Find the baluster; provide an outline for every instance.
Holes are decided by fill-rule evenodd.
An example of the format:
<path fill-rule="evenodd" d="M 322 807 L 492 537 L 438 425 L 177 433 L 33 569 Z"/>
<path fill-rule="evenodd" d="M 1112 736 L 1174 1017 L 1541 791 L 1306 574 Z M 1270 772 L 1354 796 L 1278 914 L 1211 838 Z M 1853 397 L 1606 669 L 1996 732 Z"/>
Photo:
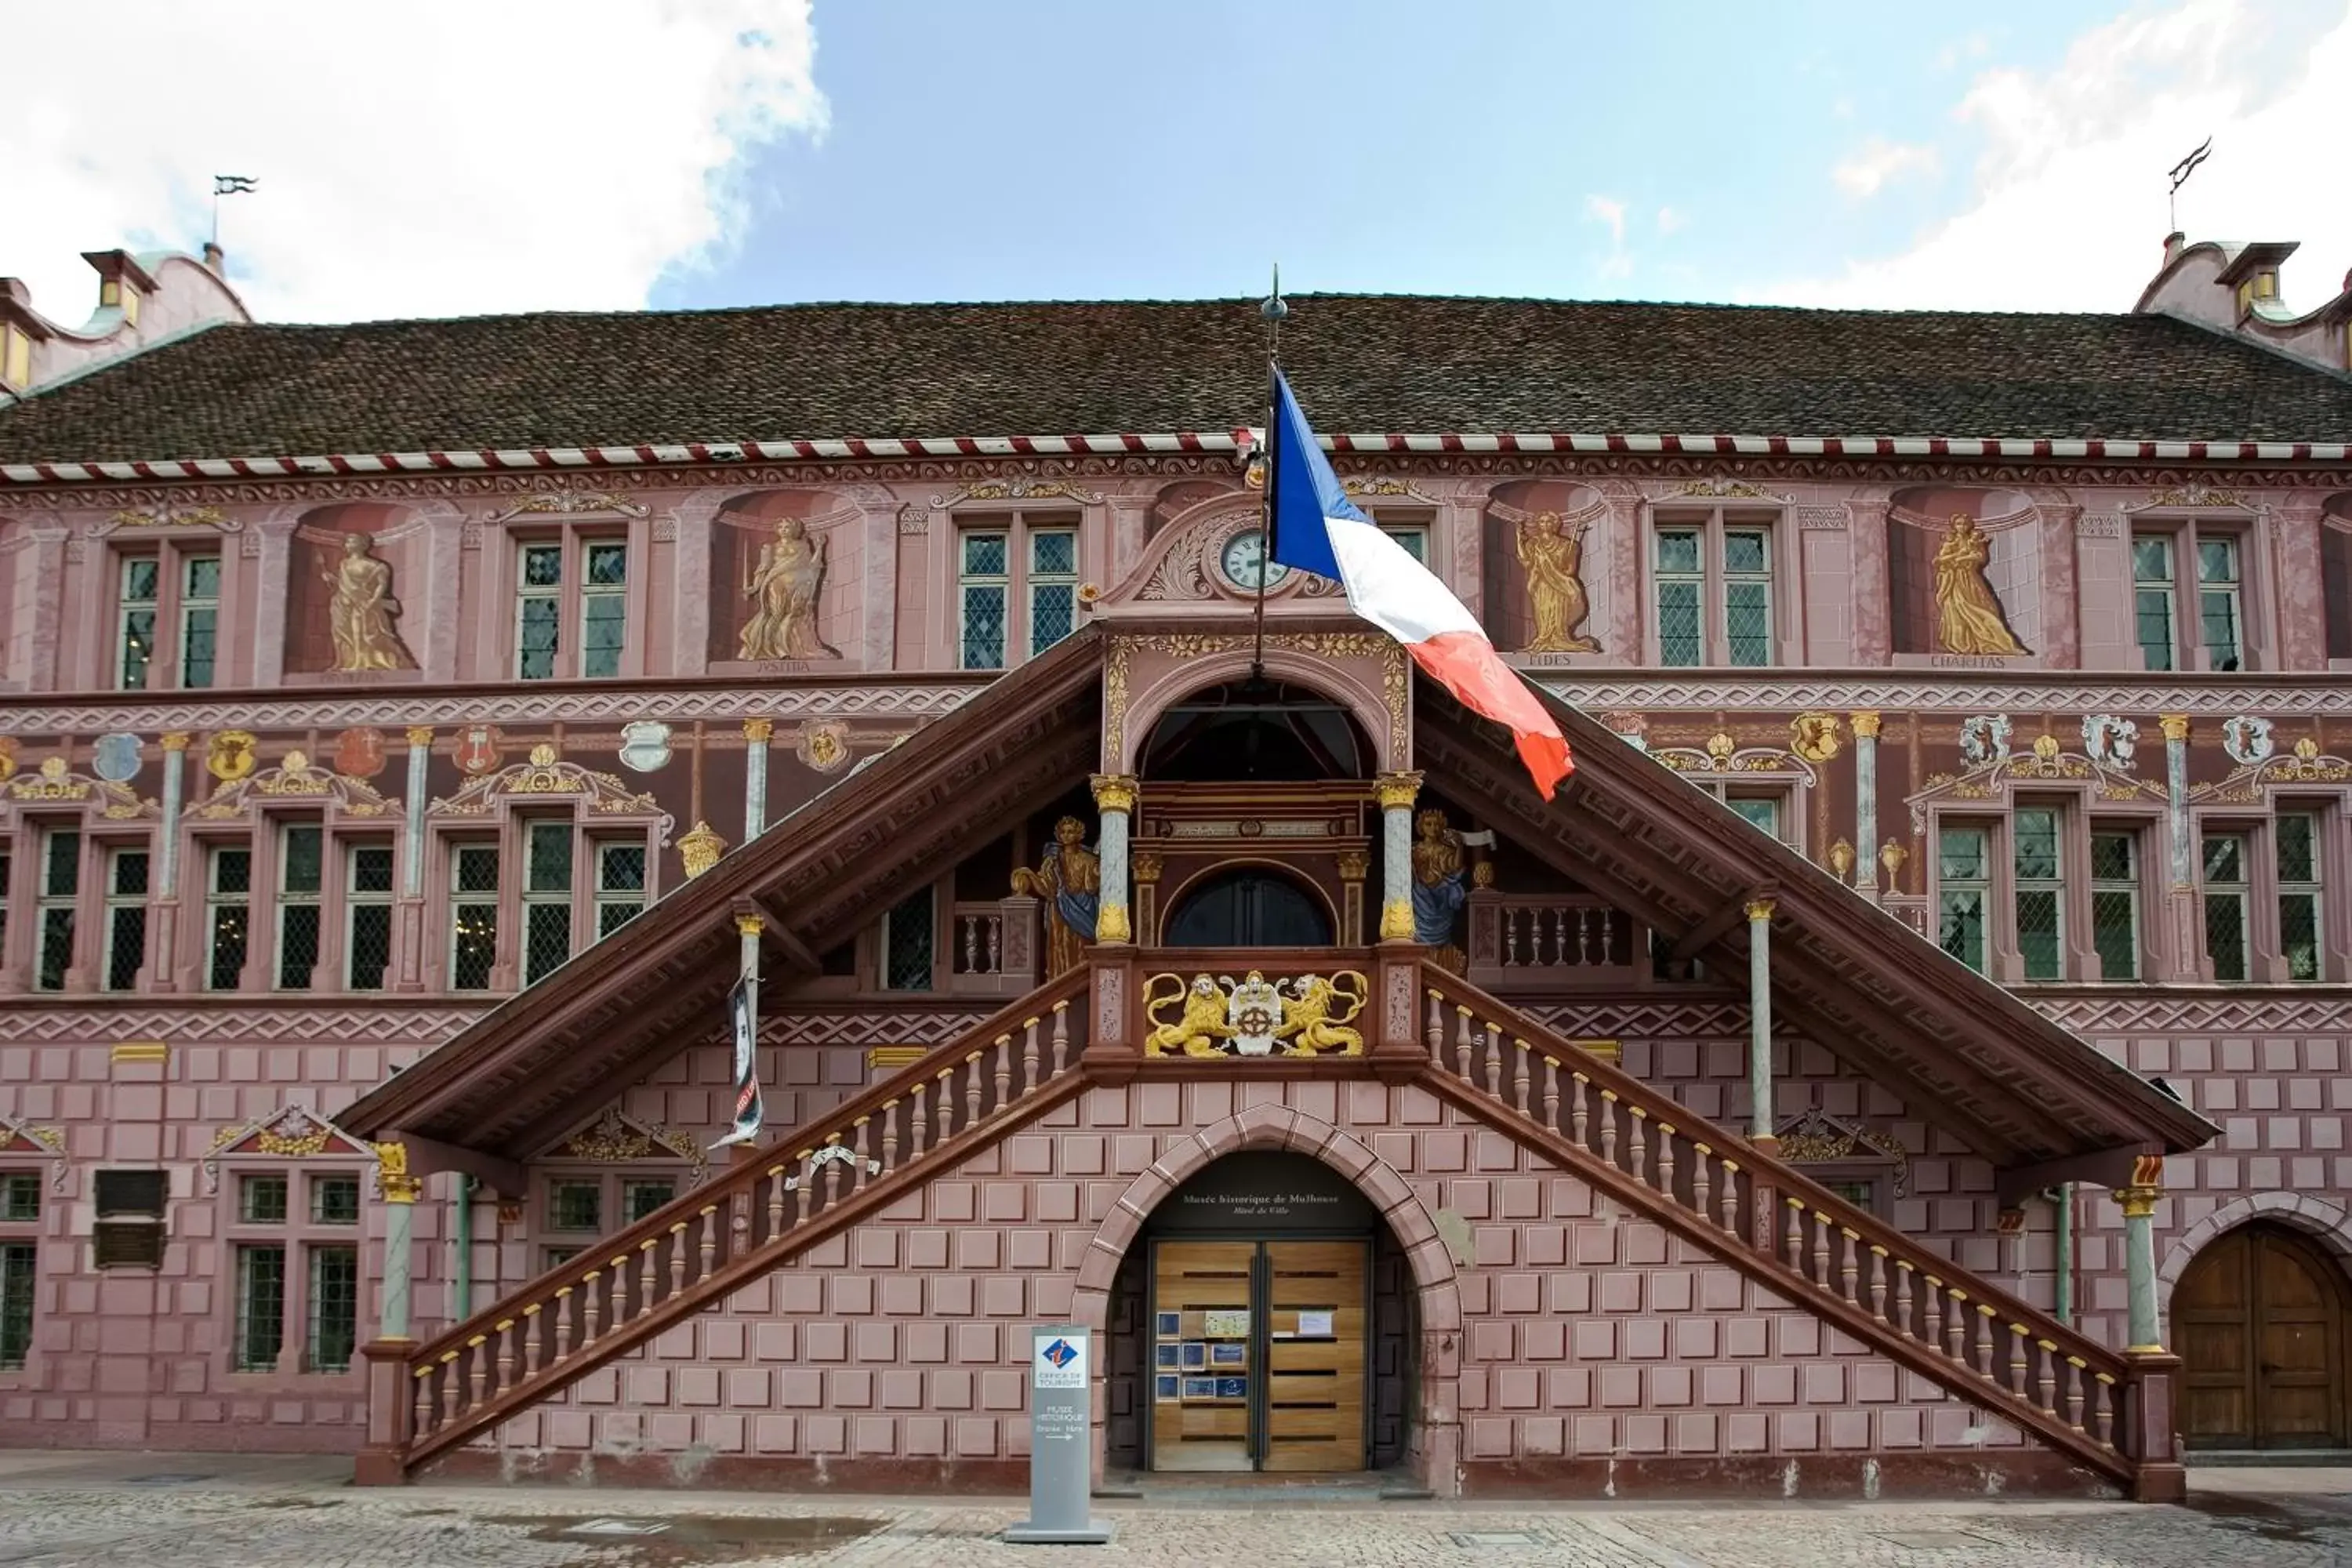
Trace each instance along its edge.
<path fill-rule="evenodd" d="M 435 1365 L 417 1368 L 412 1377 L 413 1399 L 413 1432 L 421 1437 L 437 1428 L 440 1417 L 438 1394 L 435 1384 Z"/>
<path fill-rule="evenodd" d="M 2066 1360 L 2070 1372 L 2067 1381 L 2065 1419 L 2072 1428 L 2079 1432 L 2084 1430 L 2083 1418 L 2085 1387 L 2088 1373 L 2087 1364 L 2083 1358 L 2069 1355 Z"/>
<path fill-rule="evenodd" d="M 1913 1326 L 1913 1300 L 1911 1280 L 1916 1267 L 1908 1261 L 1897 1259 L 1895 1264 L 1895 1323 L 1905 1339 L 1916 1339 Z"/>
<path fill-rule="evenodd" d="M 967 915 L 962 917 L 964 969 L 965 973 L 977 973 L 979 964 L 979 930 L 976 917 Z"/>
<path fill-rule="evenodd" d="M 952 1065 L 942 1068 L 935 1075 L 938 1123 L 935 1147 L 944 1147 L 953 1136 L 953 1121 L 954 1104 L 950 1082 L 955 1069 Z"/>
<path fill-rule="evenodd" d="M 1603 1089 L 1601 1095 L 1601 1155 L 1603 1162 L 1612 1166 L 1616 1165 L 1615 1150 L 1617 1135 L 1616 1118 L 1612 1108 L 1619 1100 L 1613 1090 Z"/>
<path fill-rule="evenodd" d="M 1428 1004 L 1424 1029 L 1424 1043 L 1432 1061 L 1442 1068 L 1444 1064 L 1444 1018 L 1442 995 L 1437 990 L 1431 989 L 1426 992 Z"/>
<path fill-rule="evenodd" d="M 1485 1087 L 1487 1097 L 1499 1100 L 1503 1050 L 1500 1026 L 1490 1022 L 1486 1025 L 1486 1037 L 1480 1048 L 1485 1067 Z"/>
<path fill-rule="evenodd" d="M 599 1270 L 590 1270 L 582 1280 L 583 1331 L 580 1344 L 583 1350 L 596 1342 L 600 1321 L 601 1275 Z"/>
<path fill-rule="evenodd" d="M 896 1113 L 899 1101 L 894 1098 L 886 1101 L 881 1109 L 880 1115 L 882 1120 L 881 1150 L 882 1174 L 886 1175 L 898 1169 L 898 1118 Z"/>
<path fill-rule="evenodd" d="M 1518 967 L 1519 919 L 1522 911 L 1517 909 L 1506 907 L 1500 913 L 1502 963 L 1505 968 Z"/>
<path fill-rule="evenodd" d="M 855 1136 L 852 1191 L 862 1191 L 866 1184 L 870 1161 L 868 1126 L 870 1118 L 866 1115 L 855 1119 L 853 1125 Z"/>
<path fill-rule="evenodd" d="M 1023 1079 L 1023 1096 L 1034 1092 L 1040 1086 L 1039 1029 L 1043 1019 L 1032 1016 L 1024 1023 Z"/>
<path fill-rule="evenodd" d="M 442 1369 L 439 1378 L 442 1409 L 441 1425 L 454 1420 L 458 1411 L 461 1392 L 459 1369 L 454 1365 L 459 1353 L 456 1351 L 444 1352 L 440 1359 Z"/>
<path fill-rule="evenodd" d="M 1970 1364 L 1985 1381 L 1999 1384 L 1996 1346 L 1994 1341 L 1996 1312 L 1991 1306 L 1979 1303 L 1978 1307 L 1977 1338 L 1979 1344 L 1970 1350 Z"/>
<path fill-rule="evenodd" d="M 1558 1124 L 1559 1081 L 1560 1063 L 1548 1055 L 1544 1058 L 1545 1067 L 1542 1088 L 1542 1123 L 1547 1131 L 1556 1131 Z"/>
<path fill-rule="evenodd" d="M 656 1300 L 656 1253 L 658 1247 L 658 1237 L 647 1239 L 640 1244 L 641 1259 L 637 1307 L 635 1312 L 628 1314 L 631 1319 L 641 1317 L 651 1310 Z M 616 1311 L 616 1322 L 620 1320 Z"/>
<path fill-rule="evenodd" d="M 1053 1009 L 1054 1022 L 1052 1035 L 1054 1076 L 1058 1077 L 1066 1069 L 1067 1029 L 1067 1001 L 1059 1001 L 1055 1004 Z"/>
<path fill-rule="evenodd" d="M 469 1396 L 468 1408 L 478 1407 L 487 1399 L 487 1384 L 489 1357 L 484 1348 L 488 1336 L 477 1334 L 468 1338 L 466 1347 Z"/>
<path fill-rule="evenodd" d="M 1859 1305 L 1861 1298 L 1857 1292 L 1857 1275 L 1861 1252 L 1859 1233 L 1841 1226 L 1840 1232 L 1844 1243 L 1841 1277 L 1843 1300 Z"/>
<path fill-rule="evenodd" d="M 1825 1291 L 1832 1289 L 1830 1274 L 1832 1259 L 1832 1242 L 1831 1223 L 1826 1214 L 1814 1210 L 1816 1255 L 1814 1268 L 1814 1284 Z"/>
<path fill-rule="evenodd" d="M 542 1304 L 535 1302 L 523 1308 L 523 1326 L 520 1337 L 520 1367 L 523 1377 L 528 1378 L 545 1369 L 547 1363 L 547 1347 L 545 1342 L 545 1323 Z"/>
<path fill-rule="evenodd" d="M 1801 1199 L 1786 1199 L 1789 1211 L 1785 1246 L 1788 1264 L 1802 1278 L 1811 1278 L 1805 1264 L 1802 1224 L 1803 1205 Z"/>
<path fill-rule="evenodd" d="M 1012 1037 L 1009 1033 L 999 1036 L 996 1041 L 996 1058 L 994 1070 L 995 1110 L 1001 1111 L 1012 1103 Z"/>
<path fill-rule="evenodd" d="M 1726 1157 L 1721 1163 L 1723 1176 L 1720 1202 L 1722 1228 L 1736 1237 L 1738 1232 L 1738 1205 L 1737 1194 L 1737 1177 L 1741 1168 L 1736 1161 Z"/>
<path fill-rule="evenodd" d="M 1875 1260 L 1870 1267 L 1870 1309 L 1875 1321 L 1881 1323 L 1889 1321 L 1885 1310 L 1886 1289 L 1885 1278 L 1889 1255 L 1885 1247 L 1874 1244 L 1868 1251 Z"/>
<path fill-rule="evenodd" d="M 515 1359 L 512 1331 L 516 1326 L 513 1319 L 499 1321 L 492 1331 L 497 1342 L 493 1393 L 502 1394 L 511 1384 Z"/>
<path fill-rule="evenodd" d="M 669 1274 L 669 1297 L 673 1298 L 681 1293 L 685 1288 L 688 1247 L 686 1234 L 688 1228 L 688 1221 L 678 1221 L 668 1227 L 672 1237 Z"/>
<path fill-rule="evenodd" d="M 2094 1408 L 2094 1436 L 2103 1447 L 2114 1449 L 2113 1434 L 2116 1384 L 2113 1375 L 2103 1371 L 2095 1374 L 2098 1388 Z"/>
<path fill-rule="evenodd" d="M 840 1133 L 828 1134 L 824 1141 L 824 1149 L 827 1155 L 824 1164 L 824 1190 L 823 1209 L 831 1209 L 839 1199 L 842 1179 L 841 1162 L 836 1153 L 841 1148 Z"/>
<path fill-rule="evenodd" d="M 1675 1197 L 1675 1163 L 1672 1141 L 1675 1130 L 1670 1124 L 1660 1122 L 1657 1126 L 1657 1190 L 1671 1200 Z M 1701 1213 L 1705 1209 L 1702 1201 Z"/>
<path fill-rule="evenodd" d="M 1628 1108 L 1629 1126 L 1628 1170 L 1636 1180 L 1647 1184 L 1649 1179 L 1645 1163 L 1646 1148 L 1645 1129 L 1648 1112 L 1638 1105 Z"/>
<path fill-rule="evenodd" d="M 1948 1358 L 1964 1366 L 1971 1365 L 1963 1351 L 1968 1327 L 1968 1293 L 1956 1288 L 1947 1288 L 1945 1293 L 1945 1348 Z"/>
<path fill-rule="evenodd" d="M 2005 1390 L 2023 1398 L 2032 1397 L 2032 1389 L 2027 1376 L 2030 1348 L 2030 1334 L 2023 1324 L 2009 1323 L 2011 1343 L 2008 1365 L 2009 1380 L 2003 1386 Z"/>
<path fill-rule="evenodd" d="M 814 1149 L 803 1149 L 794 1156 L 796 1199 L 795 1226 L 804 1223 L 809 1219 L 816 1173 L 813 1161 Z"/>
<path fill-rule="evenodd" d="M 927 1084 L 919 1080 L 913 1087 L 911 1093 L 910 1159 L 919 1159 L 926 1151 L 928 1126 L 926 1105 Z"/>
<path fill-rule="evenodd" d="M 714 1268 L 719 1224 L 717 1205 L 704 1206 L 699 1212 L 701 1224 L 697 1278 L 698 1283 L 707 1281 L 710 1277 Z"/>
<path fill-rule="evenodd" d="M 976 1050 L 968 1054 L 965 1059 L 967 1070 L 966 1102 L 964 1127 L 968 1132 L 977 1127 L 982 1119 L 982 1052 Z"/>
<path fill-rule="evenodd" d="M 767 1205 L 768 1222 L 767 1238 L 772 1240 L 783 1234 L 785 1228 L 784 1213 L 785 1193 L 793 1184 L 788 1178 L 786 1166 L 781 1164 L 768 1170 L 769 1195 Z"/>
<path fill-rule="evenodd" d="M 2045 1415 L 2055 1417 L 2058 1414 L 2055 1403 L 2055 1372 L 2058 1348 L 2054 1342 L 2038 1338 L 2035 1342 L 2042 1353 L 2037 1385 L 2037 1404 Z"/>
<path fill-rule="evenodd" d="M 1002 973 L 1002 916 L 990 914 L 984 921 L 986 937 L 985 954 L 987 974 Z"/>
<path fill-rule="evenodd" d="M 1471 1008 L 1457 1005 L 1456 1074 L 1465 1084 L 1473 1081 L 1470 1068 L 1471 1038 Z"/>
<path fill-rule="evenodd" d="M 1707 1157 L 1714 1152 L 1709 1144 L 1695 1142 L 1693 1166 L 1694 1210 L 1703 1219 L 1712 1219 L 1712 1211 L 1709 1205 L 1710 1184 Z"/>
<path fill-rule="evenodd" d="M 1945 1342 L 1943 1324 L 1945 1314 L 1945 1304 L 1942 1292 L 1943 1283 L 1937 1277 L 1923 1273 L 1921 1277 L 1924 1287 L 1921 1312 L 1923 1321 L 1920 1338 L 1929 1348 L 1940 1351 Z"/>
<path fill-rule="evenodd" d="M 1528 1114 L 1530 1046 L 1523 1039 L 1514 1038 L 1513 1106 L 1523 1117 Z"/>
<path fill-rule="evenodd" d="M 1574 1087 L 1571 1111 L 1572 1141 L 1579 1148 L 1590 1148 L 1587 1141 L 1589 1116 L 1588 1102 L 1589 1079 L 1580 1072 L 1571 1072 Z"/>
<path fill-rule="evenodd" d="M 557 1289 L 554 1297 L 555 1318 L 554 1337 L 554 1363 L 559 1363 L 568 1357 L 571 1350 L 572 1319 L 568 1300 L 572 1295 L 572 1287 L 566 1286 Z"/>

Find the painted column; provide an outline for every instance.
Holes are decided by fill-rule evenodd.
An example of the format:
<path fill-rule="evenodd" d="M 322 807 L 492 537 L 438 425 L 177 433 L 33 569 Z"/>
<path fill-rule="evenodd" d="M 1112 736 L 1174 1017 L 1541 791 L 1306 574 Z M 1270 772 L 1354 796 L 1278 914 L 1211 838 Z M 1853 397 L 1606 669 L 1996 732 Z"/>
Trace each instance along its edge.
<path fill-rule="evenodd" d="M 1883 715 L 1876 710 L 1853 710 L 1849 716 L 1855 740 L 1856 830 L 1854 841 L 1860 851 L 1855 863 L 1862 875 L 1859 887 L 1865 898 L 1875 904 L 1879 896 L 1878 868 L 1871 849 L 1877 840 L 1878 779 L 1876 752 Z"/>
<path fill-rule="evenodd" d="M 2122 1210 L 2125 1223 L 2125 1257 L 2127 1284 L 2127 1354 L 2164 1354 L 2158 1319 L 2152 1218 L 2160 1193 L 2161 1159 L 2144 1158 L 2137 1162 L 2134 1184 L 2114 1190 L 2113 1194 Z"/>
<path fill-rule="evenodd" d="M 403 1143 L 395 1142 L 375 1144 L 379 1163 L 379 1183 L 386 1206 L 387 1220 L 381 1322 L 377 1338 L 387 1341 L 409 1340 L 412 1286 L 412 1245 L 414 1207 L 423 1190 L 423 1178 L 407 1173 L 407 1151 Z"/>
<path fill-rule="evenodd" d="M 2188 751 L 2191 721 L 2184 712 L 2158 716 L 2166 744 L 2167 808 L 2169 883 L 2166 902 L 2170 936 L 2164 957 L 2168 979 L 2190 982 L 2200 977 L 2202 943 L 2196 894 L 2196 856 L 2189 803 Z"/>
<path fill-rule="evenodd" d="M 1747 904 L 1746 912 L 1749 926 L 1750 1009 L 1751 1013 L 1749 1078 L 1751 1100 L 1751 1129 L 1748 1141 L 1763 1152 L 1776 1152 L 1771 1046 L 1771 1007 L 1769 969 L 1769 931 L 1776 906 L 1771 899 L 1756 899 Z"/>
<path fill-rule="evenodd" d="M 408 752 L 402 889 L 404 896 L 412 899 L 422 898 L 430 750 L 435 734 L 431 727 L 411 727 L 405 731 Z"/>
<path fill-rule="evenodd" d="M 764 831 L 769 747 L 773 729 L 772 720 L 755 718 L 743 721 L 742 731 L 747 742 L 746 762 L 744 843 L 750 844 Z"/>
<path fill-rule="evenodd" d="M 1851 625 L 1850 660 L 1857 666 L 1885 666 L 1891 662 L 1891 625 L 1887 514 L 1890 509 L 1888 501 L 1854 500 L 1845 504 L 1845 529 L 1850 550 L 1854 615 Z"/>
<path fill-rule="evenodd" d="M 1378 934 L 1381 942 L 1413 942 L 1416 934 L 1412 900 L 1412 812 L 1424 774 L 1418 771 L 1381 773 L 1375 781 L 1375 795 L 1382 816 L 1382 899 Z"/>
<path fill-rule="evenodd" d="M 1098 854 L 1100 889 L 1097 930 L 1097 946 L 1121 945 L 1132 942 L 1132 929 L 1129 906 L 1129 828 L 1139 785 L 1133 775 L 1093 775 L 1091 783 L 1100 818 Z"/>
<path fill-rule="evenodd" d="M 161 836 L 156 891 L 162 899 L 175 898 L 179 852 L 179 823 L 184 802 L 184 756 L 192 740 L 188 731 L 167 731 L 161 736 L 163 762 Z"/>

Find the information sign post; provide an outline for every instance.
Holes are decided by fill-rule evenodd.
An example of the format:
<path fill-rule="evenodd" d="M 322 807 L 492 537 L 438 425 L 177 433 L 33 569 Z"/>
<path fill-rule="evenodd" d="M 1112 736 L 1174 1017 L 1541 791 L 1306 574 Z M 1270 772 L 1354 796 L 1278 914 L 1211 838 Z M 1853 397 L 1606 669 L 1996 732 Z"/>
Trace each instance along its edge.
<path fill-rule="evenodd" d="M 1005 1531 L 1004 1539 L 1013 1542 L 1099 1544 L 1111 1539 L 1108 1525 L 1089 1517 L 1091 1480 L 1090 1377 L 1093 1362 L 1090 1330 L 1074 1325 L 1033 1326 L 1029 1395 L 1031 1413 L 1031 1518 Z"/>

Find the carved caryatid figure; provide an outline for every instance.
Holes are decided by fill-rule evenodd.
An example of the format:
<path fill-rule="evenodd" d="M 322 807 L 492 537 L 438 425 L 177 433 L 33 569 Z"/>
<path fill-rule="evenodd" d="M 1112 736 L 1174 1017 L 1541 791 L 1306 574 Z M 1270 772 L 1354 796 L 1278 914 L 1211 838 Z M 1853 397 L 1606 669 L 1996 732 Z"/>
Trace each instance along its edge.
<path fill-rule="evenodd" d="M 1412 850 L 1413 882 L 1412 896 L 1416 942 L 1433 947 L 1449 944 L 1466 896 L 1463 839 L 1447 824 L 1442 812 L 1425 809 L 1416 816 L 1416 837 Z"/>
<path fill-rule="evenodd" d="M 1085 844 L 1085 825 L 1077 818 L 1066 816 L 1055 823 L 1055 840 L 1038 868 L 1016 868 L 1012 878 L 1014 894 L 1037 898 L 1046 904 L 1046 978 L 1050 980 L 1071 971 L 1082 961 L 1085 946 L 1097 938 L 1101 870 L 1097 854 Z"/>
<path fill-rule="evenodd" d="M 335 649 L 334 672 L 396 669 L 413 667 L 414 661 L 393 624 L 400 613 L 399 602 L 391 595 L 392 567 L 373 553 L 371 536 L 355 531 L 342 535 L 342 554 L 333 567 L 320 575 L 333 589 L 330 606 L 331 632 Z"/>
<path fill-rule="evenodd" d="M 1938 609 L 1938 639 L 1947 653 L 1965 655 L 2016 655 L 2027 651 L 2011 632 L 2000 605 L 1985 577 L 1990 545 L 1969 514 L 1953 515 L 1935 559 L 1935 595 Z"/>
<path fill-rule="evenodd" d="M 1580 581 L 1580 557 L 1587 524 L 1568 522 L 1557 513 L 1545 511 L 1520 520 L 1516 535 L 1517 555 L 1526 574 L 1534 627 L 1524 652 L 1599 652 L 1599 640 L 1579 633 L 1590 612 L 1586 592 Z"/>
<path fill-rule="evenodd" d="M 803 520 L 789 518 L 777 521 L 772 541 L 763 543 L 745 591 L 753 602 L 753 611 L 740 635 L 738 657 L 747 659 L 798 659 L 838 657 L 837 651 L 824 645 L 816 635 L 819 593 L 827 563 L 824 541 L 810 539 Z"/>

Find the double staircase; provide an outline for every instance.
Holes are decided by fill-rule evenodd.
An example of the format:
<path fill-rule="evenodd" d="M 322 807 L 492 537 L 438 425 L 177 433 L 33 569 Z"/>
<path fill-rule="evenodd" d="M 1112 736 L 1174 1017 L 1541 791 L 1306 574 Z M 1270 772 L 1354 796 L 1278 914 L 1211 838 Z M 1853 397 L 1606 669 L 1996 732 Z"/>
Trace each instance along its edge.
<path fill-rule="evenodd" d="M 1604 1194 L 1967 1404 L 1995 1412 L 2033 1438 L 2137 1496 L 2156 1495 L 2174 1474 L 2166 1372 L 2107 1350 L 1836 1196 L 1785 1164 L 1444 970 L 1418 964 L 1422 1025 L 1415 1039 L 1374 1038 L 1370 1057 L 1314 1063 L 1421 1085 Z M 431 1341 L 369 1345 L 369 1436 L 358 1479 L 394 1483 L 732 1293 L 1097 1083 L 1238 1067 L 1278 1076 L 1285 1063 L 1141 1059 L 1134 1043 L 1087 1046 L 1090 968 L 1080 967 L 774 1144 Z"/>

